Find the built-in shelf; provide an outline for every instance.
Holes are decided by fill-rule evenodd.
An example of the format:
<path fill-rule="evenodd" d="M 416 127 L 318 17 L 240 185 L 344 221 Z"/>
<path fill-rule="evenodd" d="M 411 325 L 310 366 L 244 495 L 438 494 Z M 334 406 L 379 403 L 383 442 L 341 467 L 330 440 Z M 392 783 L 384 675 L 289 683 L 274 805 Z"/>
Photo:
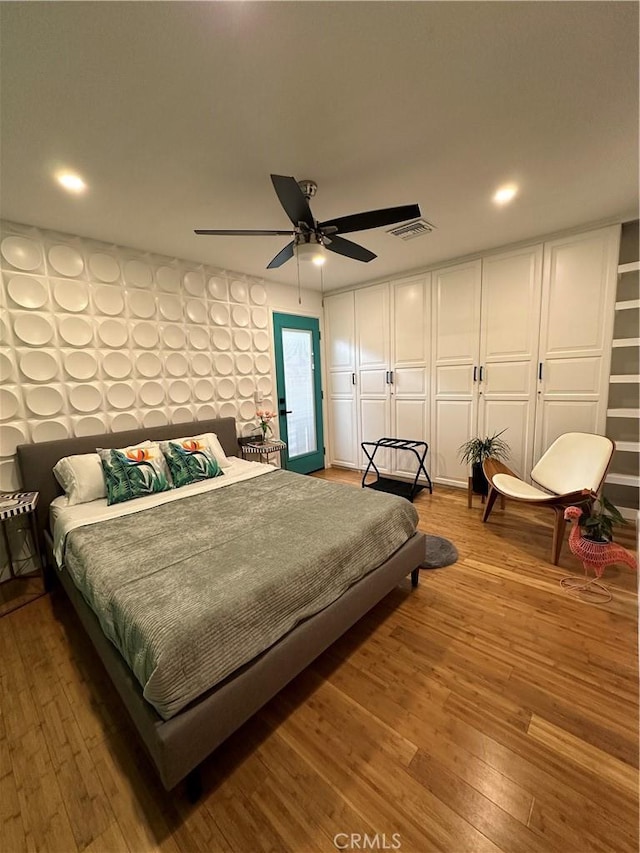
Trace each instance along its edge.
<path fill-rule="evenodd" d="M 618 509 L 623 517 L 628 520 L 632 521 L 636 521 L 639 515 L 638 510 L 634 508 L 617 506 Z"/>
<path fill-rule="evenodd" d="M 616 375 L 611 375 L 609 379 L 611 384 L 635 384 L 640 383 L 640 374 L 618 374 Z"/>
<path fill-rule="evenodd" d="M 616 348 L 629 347 L 636 347 L 640 346 L 640 338 L 629 338 L 627 339 L 614 339 L 612 342 L 612 347 Z"/>
<path fill-rule="evenodd" d="M 637 453 L 640 452 L 640 442 L 616 441 L 616 450 L 623 452 L 633 452 Z"/>
<path fill-rule="evenodd" d="M 630 300 L 620 301 L 615 303 L 615 311 L 628 310 L 640 308 L 640 299 L 638 300 Z"/>
<path fill-rule="evenodd" d="M 640 260 L 635 262 L 628 263 L 626 264 L 622 264 L 618 266 L 618 272 L 619 274 L 636 271 L 640 270 Z"/>
<path fill-rule="evenodd" d="M 640 476 L 634 475 L 608 473 L 606 477 L 606 483 L 617 485 L 636 487 L 640 487 Z"/>
<path fill-rule="evenodd" d="M 607 417 L 612 418 L 640 418 L 640 409 L 624 408 L 617 408 L 613 409 L 607 409 Z"/>

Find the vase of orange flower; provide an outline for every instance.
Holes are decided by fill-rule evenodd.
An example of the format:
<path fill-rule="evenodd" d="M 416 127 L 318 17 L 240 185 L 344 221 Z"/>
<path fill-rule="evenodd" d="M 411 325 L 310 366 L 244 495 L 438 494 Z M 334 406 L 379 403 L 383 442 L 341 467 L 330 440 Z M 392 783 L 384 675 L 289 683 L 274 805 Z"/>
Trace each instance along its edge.
<path fill-rule="evenodd" d="M 268 410 L 257 410 L 256 414 L 262 434 L 262 444 L 267 440 L 267 433 L 273 433 L 273 429 L 270 422 L 276 417 L 276 413 Z"/>

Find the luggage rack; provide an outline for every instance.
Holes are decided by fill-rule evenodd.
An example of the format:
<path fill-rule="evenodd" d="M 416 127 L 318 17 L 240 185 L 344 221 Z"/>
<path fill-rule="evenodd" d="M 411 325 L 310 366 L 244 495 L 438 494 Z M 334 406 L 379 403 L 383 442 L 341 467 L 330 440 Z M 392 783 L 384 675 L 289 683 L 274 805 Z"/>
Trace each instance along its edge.
<path fill-rule="evenodd" d="M 384 437 L 374 442 L 369 441 L 361 442 L 361 447 L 368 460 L 368 464 L 362 479 L 362 487 L 382 491 L 401 496 L 412 502 L 417 494 L 424 489 L 425 485 L 417 484 L 421 471 L 427 480 L 429 492 L 432 493 L 432 483 L 424 464 L 429 445 L 423 441 Z M 413 452 L 418 461 L 418 468 L 413 483 L 381 476 L 375 464 L 374 458 L 379 448 L 387 448 L 393 450 Z M 367 484 L 365 481 L 372 467 L 378 477 L 374 482 Z M 368 448 L 374 448 L 371 453 Z"/>

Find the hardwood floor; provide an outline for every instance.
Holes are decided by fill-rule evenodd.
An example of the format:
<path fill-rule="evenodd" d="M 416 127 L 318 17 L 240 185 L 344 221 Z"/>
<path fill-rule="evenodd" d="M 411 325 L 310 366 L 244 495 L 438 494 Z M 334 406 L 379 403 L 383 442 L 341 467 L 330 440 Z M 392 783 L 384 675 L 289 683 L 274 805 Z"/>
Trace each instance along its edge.
<path fill-rule="evenodd" d="M 234 851 L 325 851 L 357 848 L 350 834 L 368 835 L 369 849 L 457 853 L 513 853 L 538 851 L 635 853 L 638 849 L 638 682 L 636 577 L 625 567 L 606 571 L 614 599 L 603 608 L 577 602 L 559 588 L 560 577 L 582 569 L 564 546 L 559 569 L 548 564 L 552 514 L 525 514 L 516 505 L 494 510 L 488 525 L 482 525 L 480 504 L 468 511 L 464 492 L 437 486 L 433 495 L 422 493 L 416 501 L 422 530 L 451 538 L 461 556 L 455 566 L 421 573 L 420 587 L 413 591 L 406 580 L 230 739 L 203 766 L 204 795 L 196 805 L 189 804 L 183 790 L 163 791 L 100 665 L 60 590 L 0 619 L 0 850 L 6 853 L 28 850 L 100 853 L 116 851 Z M 359 486 L 357 474 L 334 469 L 319 475 Z"/>

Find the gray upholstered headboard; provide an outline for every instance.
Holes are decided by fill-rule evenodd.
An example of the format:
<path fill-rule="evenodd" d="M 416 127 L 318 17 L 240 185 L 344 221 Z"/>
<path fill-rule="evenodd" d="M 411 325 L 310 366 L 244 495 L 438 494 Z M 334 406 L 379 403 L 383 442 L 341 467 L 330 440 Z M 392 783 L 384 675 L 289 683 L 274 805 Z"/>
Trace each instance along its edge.
<path fill-rule="evenodd" d="M 97 447 L 111 448 L 128 446 L 146 439 L 158 441 L 210 432 L 216 433 L 227 455 L 239 456 L 235 418 L 221 418 L 210 420 L 177 424 L 119 432 L 22 445 L 17 446 L 17 455 L 24 490 L 40 492 L 36 513 L 37 526 L 41 538 L 48 525 L 49 505 L 62 491 L 53 474 L 52 468 L 64 456 L 94 452 Z"/>

